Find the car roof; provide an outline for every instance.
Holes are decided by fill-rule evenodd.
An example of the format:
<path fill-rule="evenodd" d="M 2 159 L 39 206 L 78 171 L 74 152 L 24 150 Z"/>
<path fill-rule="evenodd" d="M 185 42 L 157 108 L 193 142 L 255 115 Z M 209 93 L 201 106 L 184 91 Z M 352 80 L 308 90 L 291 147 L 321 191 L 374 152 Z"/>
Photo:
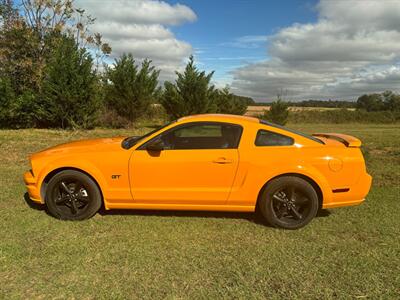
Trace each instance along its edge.
<path fill-rule="evenodd" d="M 201 121 L 208 121 L 212 122 L 212 121 L 216 122 L 220 121 L 221 122 L 243 123 L 249 122 L 254 123 L 258 123 L 260 122 L 258 118 L 246 116 L 239 115 L 223 114 L 197 114 L 199 115 L 194 115 L 183 117 L 177 120 L 179 122 L 187 122 L 194 121 L 192 122 Z"/>

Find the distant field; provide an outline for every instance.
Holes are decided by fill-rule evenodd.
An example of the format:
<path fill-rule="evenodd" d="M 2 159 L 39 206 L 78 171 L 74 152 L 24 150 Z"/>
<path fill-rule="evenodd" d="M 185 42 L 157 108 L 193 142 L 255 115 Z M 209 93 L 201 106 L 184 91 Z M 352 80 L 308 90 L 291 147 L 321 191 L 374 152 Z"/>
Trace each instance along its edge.
<path fill-rule="evenodd" d="M 151 128 L 140 128 L 133 130 L 110 130 L 98 129 L 90 131 L 26 130 L 0 130 L 0 211 L 0 299 L 157 299 L 161 298 L 178 299 L 198 298 L 207 299 L 233 298 L 280 299 L 400 299 L 400 125 L 350 124 L 341 125 L 301 124 L 287 126 L 307 132 L 342 132 L 362 138 L 369 172 L 374 176 L 373 187 L 365 203 L 360 206 L 325 211 L 305 228 L 297 231 L 276 230 L 265 225 L 251 213 L 235 213 L 130 211 L 104 212 L 85 222 L 62 222 L 50 217 L 39 207 L 30 208 L 24 199 L 25 189 L 22 180 L 22 173 L 29 168 L 27 156 L 31 153 L 53 145 L 77 139 L 122 135 L 143 134 Z"/>
<path fill-rule="evenodd" d="M 251 116 L 255 116 L 260 114 L 265 110 L 269 110 L 270 108 L 271 107 L 267 105 L 265 106 L 248 106 L 247 110 L 245 114 L 246 115 Z M 289 111 L 320 111 L 333 110 L 337 110 L 338 108 L 317 107 L 301 107 L 291 106 L 290 108 L 289 106 Z M 348 110 L 356 110 L 353 108 L 348 108 Z"/>

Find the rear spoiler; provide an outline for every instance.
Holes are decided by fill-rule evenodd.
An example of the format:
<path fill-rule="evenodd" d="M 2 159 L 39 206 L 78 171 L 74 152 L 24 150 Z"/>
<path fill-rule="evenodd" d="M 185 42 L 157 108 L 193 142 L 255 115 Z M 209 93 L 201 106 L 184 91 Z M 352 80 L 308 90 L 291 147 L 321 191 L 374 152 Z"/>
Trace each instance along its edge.
<path fill-rule="evenodd" d="M 318 137 L 322 137 L 336 140 L 344 144 L 345 146 L 350 147 L 360 147 L 361 145 L 361 141 L 358 139 L 352 136 L 343 134 L 333 133 L 316 133 L 311 135 Z"/>

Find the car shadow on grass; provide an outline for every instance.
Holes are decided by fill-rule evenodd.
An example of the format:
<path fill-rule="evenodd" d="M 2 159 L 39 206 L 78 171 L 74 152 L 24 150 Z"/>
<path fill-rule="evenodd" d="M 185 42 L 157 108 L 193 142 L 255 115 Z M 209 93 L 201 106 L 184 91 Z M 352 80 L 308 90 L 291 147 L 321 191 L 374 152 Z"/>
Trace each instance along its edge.
<path fill-rule="evenodd" d="M 40 204 L 35 202 L 31 200 L 28 193 L 26 192 L 23 197 L 28 206 L 33 209 L 41 211 L 45 211 L 46 210 L 46 206 L 44 204 Z"/>
<path fill-rule="evenodd" d="M 242 219 L 256 224 L 265 225 L 269 226 L 262 216 L 260 212 L 231 212 L 209 211 L 183 211 L 161 210 L 133 210 L 125 209 L 105 210 L 103 207 L 99 212 L 100 216 L 106 217 L 116 215 L 148 216 L 165 217 L 183 217 L 206 218 L 214 218 L 237 219 Z M 320 210 L 317 214 L 317 218 L 330 216 L 331 212 L 327 210 Z"/>
<path fill-rule="evenodd" d="M 265 223 L 261 216 L 257 214 L 253 213 L 241 212 L 226 212 L 204 211 L 184 211 L 162 210 L 129 210 L 119 209 L 107 210 L 101 209 L 98 213 L 104 217 L 107 217 L 117 215 L 147 216 L 166 217 L 164 218 L 176 217 L 180 217 L 184 218 L 188 217 L 197 218 L 236 219 L 241 219 L 258 224 L 262 224 L 265 225 Z"/>
<path fill-rule="evenodd" d="M 260 212 L 230 212 L 208 211 L 190 211 L 156 210 L 135 210 L 125 209 L 105 210 L 103 206 L 98 212 L 101 216 L 106 217 L 111 217 L 115 215 L 149 216 L 166 217 L 183 217 L 206 218 L 214 218 L 237 219 L 242 219 L 256 224 L 265 225 L 269 226 L 265 221 Z M 35 202 L 31 200 L 27 191 L 24 195 L 24 199 L 28 206 L 33 209 L 46 212 L 46 214 L 49 214 L 44 204 L 40 204 Z M 326 217 L 332 213 L 328 210 L 320 209 L 316 217 Z"/>

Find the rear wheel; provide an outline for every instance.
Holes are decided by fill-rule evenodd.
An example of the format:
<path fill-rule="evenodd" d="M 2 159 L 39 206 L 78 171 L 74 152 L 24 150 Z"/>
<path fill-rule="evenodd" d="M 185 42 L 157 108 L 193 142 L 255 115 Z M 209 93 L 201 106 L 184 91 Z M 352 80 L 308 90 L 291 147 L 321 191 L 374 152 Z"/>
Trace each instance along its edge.
<path fill-rule="evenodd" d="M 100 209 L 102 200 L 101 193 L 96 183 L 87 175 L 75 170 L 66 170 L 58 173 L 51 178 L 46 189 L 45 201 L 50 214 L 59 219 L 68 220 L 82 220 L 90 218 Z"/>
<path fill-rule="evenodd" d="M 269 224 L 273 226 L 288 229 L 297 229 L 306 225 L 316 216 L 319 207 L 317 194 L 312 185 L 305 180 L 297 177 L 289 176 L 284 176 L 271 181 L 262 192 L 259 204 L 260 211 Z"/>

